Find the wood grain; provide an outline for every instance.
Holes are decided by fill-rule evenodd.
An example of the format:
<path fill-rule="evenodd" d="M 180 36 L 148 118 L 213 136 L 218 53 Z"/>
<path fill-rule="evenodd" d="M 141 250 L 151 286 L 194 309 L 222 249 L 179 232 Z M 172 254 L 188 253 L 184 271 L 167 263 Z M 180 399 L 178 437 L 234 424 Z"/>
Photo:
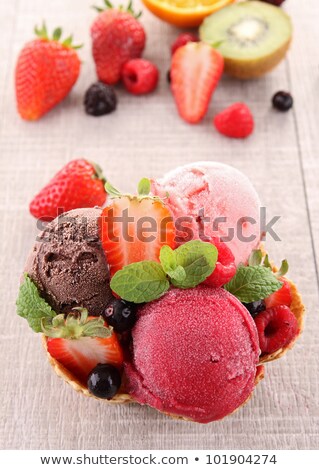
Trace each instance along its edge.
<path fill-rule="evenodd" d="M 287 61 L 264 79 L 244 83 L 225 77 L 217 91 L 205 121 L 200 125 L 191 127 L 179 120 L 165 78 L 169 65 L 169 45 L 178 32 L 145 11 L 142 19 L 148 34 L 146 56 L 158 64 L 162 72 L 159 88 L 153 96 L 136 98 L 119 89 L 119 104 L 117 112 L 105 118 L 95 119 L 85 115 L 82 108 L 83 92 L 96 77 L 90 51 L 89 26 L 94 16 L 90 0 L 17 0 L 0 4 L 0 174 L 0 240 L 1 277 L 0 282 L 1 305 L 0 362 L 1 397 L 0 404 L 0 448 L 13 449 L 190 449 L 194 448 L 225 449 L 313 449 L 319 446 L 318 319 L 318 281 L 317 272 L 319 239 L 318 184 L 319 180 L 318 101 L 319 72 L 317 59 L 319 38 L 319 6 L 317 0 L 288 0 L 286 9 L 294 16 L 295 39 Z M 282 242 L 265 241 L 274 261 L 287 257 L 291 264 L 290 277 L 298 284 L 308 310 L 304 334 L 294 349 L 278 362 L 267 364 L 265 377 L 249 404 L 227 420 L 207 425 L 172 421 L 148 408 L 135 405 L 111 406 L 80 396 L 53 374 L 41 346 L 41 341 L 15 313 L 15 300 L 23 264 L 37 232 L 35 223 L 28 213 L 28 203 L 33 195 L 54 172 L 67 161 L 79 155 L 100 162 L 111 181 L 126 190 L 132 190 L 142 176 L 158 176 L 177 165 L 198 160 L 216 160 L 236 166 L 250 177 L 260 194 L 270 216 L 281 215 L 277 228 Z M 65 102 L 37 123 L 25 123 L 16 114 L 13 81 L 15 59 L 22 44 L 31 38 L 34 24 L 43 18 L 47 18 L 49 27 L 62 25 L 67 32 L 74 31 L 76 40 L 85 42 L 85 48 L 80 52 L 83 62 L 80 80 Z M 256 131 L 248 141 L 230 141 L 215 133 L 210 123 L 214 113 L 238 99 L 250 104 L 256 120 Z M 284 115 L 273 111 L 270 105 L 271 95 L 279 89 L 292 89 L 295 99 L 295 111 Z"/>

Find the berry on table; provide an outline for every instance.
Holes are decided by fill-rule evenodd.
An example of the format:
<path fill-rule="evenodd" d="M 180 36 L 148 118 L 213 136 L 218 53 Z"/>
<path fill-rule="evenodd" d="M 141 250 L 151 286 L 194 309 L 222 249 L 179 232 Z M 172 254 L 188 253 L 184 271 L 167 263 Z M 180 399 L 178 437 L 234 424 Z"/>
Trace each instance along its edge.
<path fill-rule="evenodd" d="M 136 305 L 132 303 L 119 299 L 114 298 L 108 305 L 104 313 L 104 318 L 108 324 L 113 327 L 116 332 L 123 332 L 131 329 L 134 325 L 136 321 Z"/>
<path fill-rule="evenodd" d="M 106 364 L 98 364 L 91 372 L 88 378 L 87 385 L 90 392 L 95 396 L 99 398 L 110 400 L 115 396 L 119 389 L 121 384 L 121 377 L 120 373 L 118 369 L 110 365 Z"/>
<path fill-rule="evenodd" d="M 222 134 L 228 137 L 233 138 L 245 138 L 249 136 L 253 132 L 254 128 L 254 121 L 253 116 L 250 110 L 246 104 L 239 102 L 230 106 L 215 116 L 213 122 L 217 130 Z"/>
<path fill-rule="evenodd" d="M 166 74 L 166 78 L 168 83 L 170 84 L 171 82 L 171 73 L 169 69 Z"/>
<path fill-rule="evenodd" d="M 173 55 L 176 51 L 179 48 L 185 45 L 190 42 L 198 42 L 199 40 L 198 36 L 194 35 L 196 34 L 188 33 L 181 33 L 176 39 L 171 46 L 171 54 Z"/>
<path fill-rule="evenodd" d="M 87 90 L 84 97 L 84 105 L 86 113 L 92 116 L 103 116 L 103 114 L 108 114 L 116 109 L 117 101 L 115 92 L 111 86 L 101 82 L 97 82 L 90 86 Z"/>
<path fill-rule="evenodd" d="M 266 305 L 264 300 L 258 300 L 253 302 L 247 303 L 243 303 L 243 304 L 247 309 L 253 318 L 256 317 L 257 314 L 265 310 L 266 310 Z"/>
<path fill-rule="evenodd" d="M 286 112 L 293 107 L 293 99 L 290 93 L 288 92 L 283 91 L 279 91 L 273 96 L 272 101 L 273 107 L 282 112 Z"/>
<path fill-rule="evenodd" d="M 152 63 L 144 59 L 132 59 L 125 64 L 122 70 L 122 79 L 124 84 L 126 88 L 130 93 L 138 95 L 142 94 L 146 94 L 152 92 L 156 87 L 158 82 L 159 76 L 159 72 L 156 66 Z"/>
<path fill-rule="evenodd" d="M 289 308 L 289 307 L 283 305 L 268 309 L 258 314 L 255 319 L 255 323 L 257 328 L 259 339 L 260 347 L 262 354 L 270 354 L 288 345 L 297 337 L 299 330 L 297 319 Z"/>

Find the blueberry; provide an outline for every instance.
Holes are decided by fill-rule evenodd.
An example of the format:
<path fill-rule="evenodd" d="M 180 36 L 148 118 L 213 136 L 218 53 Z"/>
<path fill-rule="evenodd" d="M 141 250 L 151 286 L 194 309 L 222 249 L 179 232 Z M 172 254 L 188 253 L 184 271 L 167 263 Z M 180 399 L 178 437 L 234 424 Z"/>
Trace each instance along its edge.
<path fill-rule="evenodd" d="M 113 327 L 116 332 L 123 332 L 131 329 L 136 321 L 136 305 L 125 301 L 120 299 L 113 299 L 106 308 L 104 312 L 104 317 L 106 321 L 109 325 Z"/>
<path fill-rule="evenodd" d="M 280 111 L 285 112 L 292 108 L 293 104 L 293 99 L 290 93 L 282 91 L 279 91 L 273 96 L 272 101 L 274 108 L 275 108 Z"/>
<path fill-rule="evenodd" d="M 101 82 L 98 82 L 91 85 L 88 89 L 85 94 L 84 101 L 85 110 L 87 114 L 95 116 L 99 116 L 110 113 L 116 109 L 117 99 L 114 91 L 112 87 Z"/>
<path fill-rule="evenodd" d="M 90 392 L 96 397 L 110 400 L 115 396 L 119 389 L 121 384 L 121 376 L 119 371 L 113 366 L 106 364 L 98 364 L 91 372 L 88 378 L 87 385 Z"/>
<path fill-rule="evenodd" d="M 243 303 L 243 304 L 247 309 L 253 318 L 259 313 L 265 310 L 266 310 L 265 300 L 258 300 L 250 303 Z"/>

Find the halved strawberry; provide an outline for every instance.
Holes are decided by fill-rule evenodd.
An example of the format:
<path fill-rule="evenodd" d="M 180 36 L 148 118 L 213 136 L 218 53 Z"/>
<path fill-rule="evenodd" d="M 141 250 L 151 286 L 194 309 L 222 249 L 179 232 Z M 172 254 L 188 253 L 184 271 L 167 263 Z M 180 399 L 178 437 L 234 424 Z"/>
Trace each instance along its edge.
<path fill-rule="evenodd" d="M 137 196 L 123 195 L 107 183 L 106 188 L 110 196 L 114 198 L 111 204 L 103 210 L 100 220 L 100 236 L 110 269 L 111 276 L 128 264 L 146 260 L 159 261 L 160 250 L 163 245 L 168 245 L 174 249 L 175 243 L 175 229 L 173 219 L 169 210 L 159 198 L 149 196 L 148 190 Z"/>
<path fill-rule="evenodd" d="M 282 277 L 278 279 L 282 282 L 283 282 L 283 286 L 277 291 L 272 294 L 267 298 L 265 300 L 266 307 L 267 309 L 281 305 L 287 305 L 289 308 L 292 302 L 292 296 L 291 291 L 290 284 L 288 280 Z"/>
<path fill-rule="evenodd" d="M 190 123 L 197 123 L 205 116 L 213 92 L 216 88 L 223 71 L 224 63 L 222 55 L 216 50 L 207 44 L 201 43 L 190 42 L 184 46 L 177 49 L 172 58 L 170 74 L 171 80 L 171 86 L 175 99 L 179 113 L 184 120 Z"/>
<path fill-rule="evenodd" d="M 89 373 L 99 364 L 110 364 L 119 367 L 123 364 L 123 353 L 115 333 L 109 328 L 102 318 L 88 317 L 86 309 L 81 309 L 81 317 L 76 317 L 72 314 L 69 314 L 66 319 L 63 314 L 55 316 L 51 324 L 43 325 L 43 331 L 47 338 L 47 349 L 51 356 L 59 362 L 79 380 L 83 383 L 86 384 Z"/>

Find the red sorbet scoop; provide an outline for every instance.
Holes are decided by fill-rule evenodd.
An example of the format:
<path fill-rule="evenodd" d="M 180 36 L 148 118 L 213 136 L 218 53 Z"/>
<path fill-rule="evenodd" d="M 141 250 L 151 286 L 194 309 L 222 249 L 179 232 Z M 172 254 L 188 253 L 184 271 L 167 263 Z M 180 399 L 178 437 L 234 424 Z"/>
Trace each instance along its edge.
<path fill-rule="evenodd" d="M 257 331 L 253 320 L 246 308 L 232 295 L 223 289 L 200 286 L 189 290 L 172 289 L 160 299 L 141 307 L 138 320 L 132 332 L 133 344 L 132 359 L 124 365 L 128 381 L 128 391 L 139 403 L 149 405 L 161 411 L 186 417 L 198 422 L 205 423 L 223 418 L 244 403 L 254 389 L 256 371 L 259 355 L 259 347 Z"/>

